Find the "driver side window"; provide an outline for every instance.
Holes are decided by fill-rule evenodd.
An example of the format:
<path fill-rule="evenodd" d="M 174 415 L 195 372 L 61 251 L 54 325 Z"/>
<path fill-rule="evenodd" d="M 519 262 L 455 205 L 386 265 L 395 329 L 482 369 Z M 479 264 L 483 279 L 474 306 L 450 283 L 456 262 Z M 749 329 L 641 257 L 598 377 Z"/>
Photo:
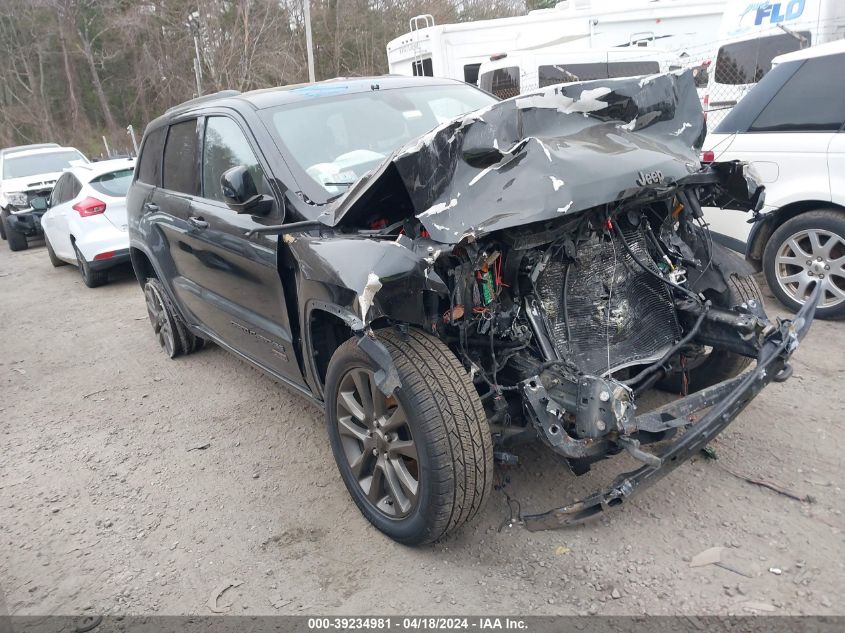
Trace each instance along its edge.
<path fill-rule="evenodd" d="M 272 195 L 271 190 L 255 155 L 239 126 L 231 118 L 220 116 L 207 117 L 204 138 L 202 164 L 203 198 L 224 202 L 220 182 L 222 174 L 230 168 L 241 165 L 246 166 L 252 176 L 259 194 Z"/>

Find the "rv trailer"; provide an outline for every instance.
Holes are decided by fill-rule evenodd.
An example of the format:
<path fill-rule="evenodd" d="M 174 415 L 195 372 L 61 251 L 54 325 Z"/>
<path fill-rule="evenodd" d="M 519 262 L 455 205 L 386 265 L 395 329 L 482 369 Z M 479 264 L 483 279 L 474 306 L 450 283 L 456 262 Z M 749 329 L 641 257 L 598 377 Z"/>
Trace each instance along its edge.
<path fill-rule="evenodd" d="M 491 57 L 505 52 L 568 46 L 575 49 L 656 46 L 691 60 L 698 60 L 711 52 L 727 0 L 704 2 L 697 0 L 569 0 L 560 2 L 553 8 L 532 11 L 522 16 L 453 24 L 436 24 L 431 14 L 411 18 L 409 32 L 390 41 L 386 47 L 390 74 L 446 77 L 477 84 L 480 65 Z"/>

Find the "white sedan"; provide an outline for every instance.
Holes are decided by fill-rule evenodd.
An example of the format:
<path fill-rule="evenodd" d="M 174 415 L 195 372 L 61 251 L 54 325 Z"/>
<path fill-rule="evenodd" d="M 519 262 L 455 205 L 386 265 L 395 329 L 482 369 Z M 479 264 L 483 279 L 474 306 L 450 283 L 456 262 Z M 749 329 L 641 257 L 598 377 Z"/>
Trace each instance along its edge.
<path fill-rule="evenodd" d="M 77 265 L 87 287 L 100 286 L 108 281 L 108 268 L 129 261 L 129 243 L 126 227 L 126 208 L 125 197 L 133 177 L 134 159 L 115 159 L 99 162 L 75 165 L 67 169 L 58 180 L 46 203 L 48 209 L 41 219 L 48 254 L 52 264 L 57 267 L 68 263 Z"/>

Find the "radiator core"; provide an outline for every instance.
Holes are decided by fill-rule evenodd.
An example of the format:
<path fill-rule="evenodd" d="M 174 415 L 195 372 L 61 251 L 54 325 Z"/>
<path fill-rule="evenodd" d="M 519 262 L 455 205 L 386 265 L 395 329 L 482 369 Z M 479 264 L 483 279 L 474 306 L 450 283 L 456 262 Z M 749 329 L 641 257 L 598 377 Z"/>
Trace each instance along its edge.
<path fill-rule="evenodd" d="M 551 260 L 537 281 L 537 291 L 546 315 L 557 351 L 563 357 L 569 357 L 584 373 L 604 375 L 631 365 L 653 362 L 660 358 L 680 336 L 680 329 L 667 285 L 642 269 L 630 255 L 615 233 L 595 234 L 592 239 L 578 247 L 575 262 L 568 262 L 565 257 Z M 658 271 L 646 247 L 646 237 L 641 226 L 623 230 L 626 240 L 640 261 Z M 568 338 L 565 313 L 570 321 Z M 564 296 L 568 306 L 564 311 Z"/>

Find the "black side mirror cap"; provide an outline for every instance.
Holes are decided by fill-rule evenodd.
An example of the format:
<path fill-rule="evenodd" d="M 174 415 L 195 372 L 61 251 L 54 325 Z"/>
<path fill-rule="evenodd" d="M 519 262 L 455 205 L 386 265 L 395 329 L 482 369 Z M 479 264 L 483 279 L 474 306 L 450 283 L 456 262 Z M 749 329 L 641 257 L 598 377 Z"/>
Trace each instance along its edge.
<path fill-rule="evenodd" d="M 259 194 L 251 173 L 245 165 L 239 165 L 229 169 L 222 174 L 220 184 L 222 193 L 227 205 L 237 213 L 243 214 L 264 215 L 270 212 L 273 206 L 273 199 L 269 196 Z"/>

